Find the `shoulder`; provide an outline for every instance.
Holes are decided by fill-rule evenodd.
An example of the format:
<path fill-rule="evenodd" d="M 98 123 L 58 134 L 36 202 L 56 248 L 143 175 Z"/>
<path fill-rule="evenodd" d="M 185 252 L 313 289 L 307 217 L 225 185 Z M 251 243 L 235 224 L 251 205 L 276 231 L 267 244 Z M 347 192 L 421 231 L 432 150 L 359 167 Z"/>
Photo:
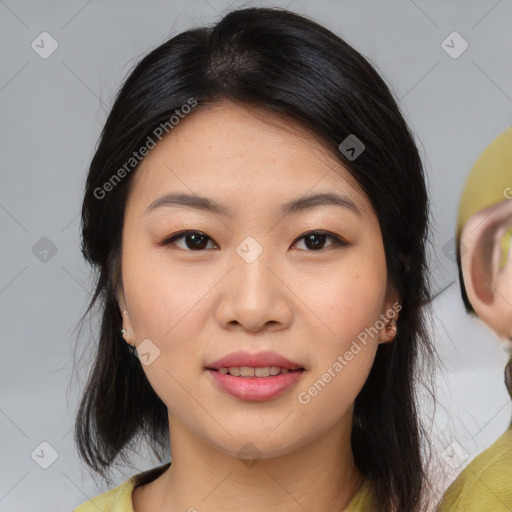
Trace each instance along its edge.
<path fill-rule="evenodd" d="M 479 510 L 508 511 L 512 509 L 512 487 L 510 483 L 512 479 L 512 428 L 509 428 L 493 445 L 479 455 L 467 466 L 450 486 L 444 495 L 439 512 L 461 510 L 470 512 Z"/>
<path fill-rule="evenodd" d="M 144 471 L 135 475 L 116 487 L 82 504 L 71 512 L 98 512 L 99 509 L 102 512 L 133 512 L 132 494 L 135 487 L 147 484 L 153 481 L 165 471 L 171 464 L 170 462 L 160 466 Z"/>

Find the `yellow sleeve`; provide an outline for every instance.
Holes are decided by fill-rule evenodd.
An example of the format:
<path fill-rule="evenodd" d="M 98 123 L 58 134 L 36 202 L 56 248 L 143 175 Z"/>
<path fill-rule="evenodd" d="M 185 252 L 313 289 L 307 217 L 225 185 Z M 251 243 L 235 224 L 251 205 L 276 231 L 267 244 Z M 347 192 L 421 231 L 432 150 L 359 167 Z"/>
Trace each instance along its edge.
<path fill-rule="evenodd" d="M 510 427 L 493 445 L 474 459 L 460 474 L 447 490 L 437 512 L 480 512 L 484 511 L 501 512 L 512 512 L 512 431 Z"/>

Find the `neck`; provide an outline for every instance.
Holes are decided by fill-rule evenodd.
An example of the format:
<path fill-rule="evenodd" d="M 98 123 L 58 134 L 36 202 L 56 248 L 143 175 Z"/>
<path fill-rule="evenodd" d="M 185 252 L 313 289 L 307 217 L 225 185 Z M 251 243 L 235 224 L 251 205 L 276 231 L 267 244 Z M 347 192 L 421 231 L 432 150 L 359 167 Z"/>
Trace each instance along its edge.
<path fill-rule="evenodd" d="M 319 438 L 297 449 L 276 457 L 251 460 L 242 459 L 222 451 L 194 434 L 175 418 L 170 418 L 172 465 L 159 479 L 160 484 L 155 494 L 155 510 L 173 512 L 179 510 L 200 510 L 206 508 L 211 512 L 225 511 L 227 502 L 231 508 L 243 507 L 244 512 L 259 512 L 264 509 L 286 512 L 301 509 L 311 512 L 322 512 L 327 509 L 342 510 L 348 505 L 364 479 L 354 463 L 350 442 L 350 432 L 351 422 L 344 421 L 345 426 L 338 424 Z"/>

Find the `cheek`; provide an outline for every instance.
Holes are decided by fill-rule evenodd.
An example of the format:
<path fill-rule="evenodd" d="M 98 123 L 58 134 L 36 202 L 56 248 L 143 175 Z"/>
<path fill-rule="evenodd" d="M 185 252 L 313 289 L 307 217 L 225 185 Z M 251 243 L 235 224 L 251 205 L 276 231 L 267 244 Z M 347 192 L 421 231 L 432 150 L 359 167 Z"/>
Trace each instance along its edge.
<path fill-rule="evenodd" d="M 205 296 L 218 279 L 212 272 L 198 272 L 199 265 L 187 270 L 187 265 L 175 261 L 166 253 L 165 248 L 145 248 L 141 245 L 131 244 L 126 240 L 123 258 L 123 282 L 129 306 L 132 311 L 131 320 L 137 339 L 149 338 L 164 343 L 170 339 L 179 339 L 185 328 L 187 341 L 192 344 L 195 338 L 193 330 L 200 328 L 199 319 L 204 317 Z"/>
<path fill-rule="evenodd" d="M 320 275 L 316 275 L 314 280 L 309 276 L 302 284 L 302 289 L 297 290 L 298 295 L 302 298 L 313 313 L 312 322 L 316 322 L 323 335 L 327 346 L 333 346 L 341 350 L 367 328 L 375 325 L 382 310 L 386 289 L 386 268 L 384 257 L 377 253 L 372 257 L 359 257 L 359 254 L 350 259 L 344 260 L 342 264 L 331 268 L 326 272 Z"/>
<path fill-rule="evenodd" d="M 364 384 L 372 367 L 376 348 L 369 345 L 362 344 L 356 351 L 342 352 L 328 358 L 329 363 L 314 370 L 298 391 L 297 399 L 301 406 L 301 412 L 305 417 L 309 417 L 314 422 L 321 418 L 328 422 L 327 417 L 336 421 L 350 409 Z M 346 356 L 350 352 L 350 359 Z"/>
<path fill-rule="evenodd" d="M 137 346 L 144 341 L 151 354 L 150 364 L 142 364 L 143 356 L 140 356 L 143 371 L 155 392 L 174 415 L 191 408 L 191 396 L 199 396 L 199 390 L 195 388 L 200 365 L 202 325 L 206 317 L 204 309 L 207 305 L 206 292 L 213 287 L 215 280 L 212 276 L 202 276 L 192 272 L 187 272 L 173 264 L 171 258 L 166 257 L 164 251 L 144 250 L 140 247 L 125 243 L 126 252 L 123 256 L 123 283 L 130 310 L 130 316 Z M 198 367 L 191 367 L 196 362 Z"/>
<path fill-rule="evenodd" d="M 306 416 L 318 413 L 332 415 L 348 409 L 365 383 L 372 366 L 377 348 L 376 340 L 371 340 L 383 326 L 380 316 L 386 291 L 386 268 L 383 254 L 382 257 L 367 258 L 361 257 L 352 259 L 336 270 L 331 270 L 323 276 L 317 276 L 315 287 L 316 293 L 307 292 L 305 283 L 301 293 L 313 313 L 308 329 L 312 345 L 311 355 L 314 361 L 311 374 L 299 392 L 303 393 L 299 400 L 301 404 L 311 403 L 312 407 L 305 407 L 303 412 Z"/>
<path fill-rule="evenodd" d="M 151 360 L 151 364 L 143 365 L 143 369 L 152 387 L 168 408 L 177 411 L 191 407 L 190 394 L 200 397 L 200 390 L 196 388 L 197 376 L 201 374 L 203 361 L 202 357 L 208 311 L 211 307 L 209 291 L 213 290 L 220 277 L 213 269 L 198 271 L 199 265 L 188 268 L 183 262 L 177 263 L 163 251 L 152 249 L 144 249 L 136 244 L 130 244 L 128 239 L 125 244 L 126 251 L 123 255 L 123 284 L 131 313 L 130 317 L 135 336 L 136 345 L 148 339 L 155 345 L 149 345 L 158 356 Z"/>

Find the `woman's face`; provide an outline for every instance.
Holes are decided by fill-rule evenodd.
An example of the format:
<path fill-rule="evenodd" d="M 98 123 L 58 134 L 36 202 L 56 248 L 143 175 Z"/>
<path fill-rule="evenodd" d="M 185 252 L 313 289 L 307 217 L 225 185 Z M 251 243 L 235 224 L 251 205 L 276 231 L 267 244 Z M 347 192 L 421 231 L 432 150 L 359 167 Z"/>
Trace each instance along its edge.
<path fill-rule="evenodd" d="M 169 411 L 169 419 L 224 452 L 235 455 L 250 442 L 262 458 L 288 453 L 338 428 L 350 431 L 353 403 L 369 374 L 379 341 L 391 341 L 380 316 L 391 310 L 395 297 L 387 293 L 387 271 L 379 223 L 366 198 L 349 174 L 312 135 L 295 124 L 224 102 L 209 109 L 195 112 L 185 119 L 147 155 L 139 167 L 125 211 L 122 252 L 122 288 L 119 292 L 120 309 L 129 311 L 123 325 L 130 330 L 148 380 Z M 261 377 L 234 376 L 210 369 L 215 361 L 237 350 L 256 355 L 264 351 L 276 352 L 304 369 L 275 376 Z M 320 193 L 340 196 L 339 203 L 304 200 Z M 157 201 L 171 193 L 189 197 L 186 202 Z M 284 204 L 306 201 L 286 210 Z M 329 233 L 305 236 L 311 230 Z M 167 243 L 163 243 L 179 233 L 184 234 Z M 250 368 L 268 364 L 256 361 Z M 215 212 L 209 204 L 222 205 Z"/>

